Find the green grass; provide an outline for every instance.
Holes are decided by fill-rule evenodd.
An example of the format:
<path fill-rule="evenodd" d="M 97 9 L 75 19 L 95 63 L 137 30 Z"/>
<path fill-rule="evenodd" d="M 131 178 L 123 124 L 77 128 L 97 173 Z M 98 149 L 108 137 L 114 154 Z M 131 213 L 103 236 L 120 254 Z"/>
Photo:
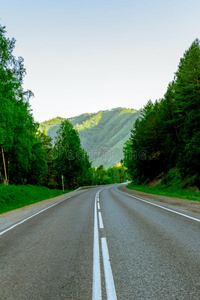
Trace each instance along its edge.
<path fill-rule="evenodd" d="M 172 197 L 180 198 L 189 200 L 200 201 L 200 192 L 190 189 L 179 188 L 173 187 L 164 187 L 163 185 L 161 186 L 149 187 L 143 184 L 144 185 L 137 185 L 130 183 L 132 184 L 127 185 L 127 188 L 147 193 Z"/>
<path fill-rule="evenodd" d="M 2 184 L 0 186 L 0 214 L 2 213 L 28 205 L 47 199 L 55 197 L 63 194 L 63 191 L 59 190 L 51 190 L 45 187 L 39 186 L 26 185 L 20 186 L 11 185 L 7 186 L 6 186 Z M 65 193 L 66 193 L 70 191 L 66 190 Z"/>

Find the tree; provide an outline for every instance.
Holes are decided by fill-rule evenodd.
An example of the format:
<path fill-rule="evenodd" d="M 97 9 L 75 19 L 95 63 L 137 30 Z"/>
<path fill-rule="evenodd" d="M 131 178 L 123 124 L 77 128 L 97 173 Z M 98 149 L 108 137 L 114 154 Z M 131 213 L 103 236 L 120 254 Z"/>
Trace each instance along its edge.
<path fill-rule="evenodd" d="M 44 185 L 47 187 L 52 188 L 56 188 L 57 184 L 56 177 L 56 173 L 54 165 L 54 161 L 53 150 L 52 139 L 48 134 L 47 136 L 47 132 L 44 128 L 43 132 L 38 132 L 38 136 L 39 140 L 42 144 L 42 148 L 44 151 L 44 156 L 47 166 L 47 170 L 44 179 Z"/>
<path fill-rule="evenodd" d="M 197 38 L 192 44 L 189 49 L 185 52 L 183 58 L 181 58 L 175 78 L 175 85 L 174 85 L 177 110 L 177 116 L 179 123 L 179 128 L 183 135 L 183 141 L 189 140 L 193 135 L 193 133 L 199 130 L 200 104 L 200 43 Z"/>
<path fill-rule="evenodd" d="M 188 166 L 189 164 L 194 166 L 194 170 L 196 170 L 195 165 L 197 166 L 196 161 L 198 156 L 196 156 L 197 152 L 193 150 L 199 148 L 199 142 L 197 138 L 199 132 L 200 108 L 200 43 L 198 39 L 196 39 L 185 53 L 179 64 L 175 79 L 175 95 L 177 110 L 177 119 L 179 131 L 179 146 L 180 150 L 177 165 L 182 169 L 185 174 L 190 169 L 190 173 L 192 171 Z"/>
<path fill-rule="evenodd" d="M 81 144 L 79 136 L 78 131 L 74 129 L 71 123 L 67 119 L 61 123 L 61 126 L 57 132 L 56 143 L 55 141 L 54 152 L 56 157 L 55 160 L 55 166 L 57 174 L 57 181 L 60 182 L 62 174 L 65 177 L 66 185 L 69 189 L 71 189 L 84 183 L 88 182 L 89 178 L 88 177 L 90 173 L 89 170 L 91 166 L 87 153 L 81 148 Z"/>

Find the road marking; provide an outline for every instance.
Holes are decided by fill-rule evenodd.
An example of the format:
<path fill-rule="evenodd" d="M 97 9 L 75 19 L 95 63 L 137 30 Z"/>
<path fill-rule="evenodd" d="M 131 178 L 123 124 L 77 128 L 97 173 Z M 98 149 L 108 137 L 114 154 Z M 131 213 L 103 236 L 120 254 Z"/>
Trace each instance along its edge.
<path fill-rule="evenodd" d="M 100 209 L 100 205 L 98 201 L 97 204 L 99 211 Z"/>
<path fill-rule="evenodd" d="M 104 228 L 102 216 L 101 212 L 98 212 L 99 220 L 99 228 L 102 229 Z"/>
<path fill-rule="evenodd" d="M 112 271 L 110 263 L 110 260 L 108 251 L 107 242 L 105 237 L 102 237 L 101 240 L 102 251 L 103 259 L 104 271 L 105 275 L 106 289 L 107 295 L 107 299 L 112 300 L 113 300 L 117 299 L 114 282 Z"/>
<path fill-rule="evenodd" d="M 95 197 L 94 208 L 94 234 L 93 257 L 93 284 L 92 299 L 95 300 L 101 300 L 102 298 L 101 283 L 101 273 L 100 256 L 99 233 L 99 229 L 104 228 L 102 216 L 101 211 L 97 212 L 97 206 L 100 208 L 98 201 L 99 193 L 102 189 L 100 191 L 96 193 Z M 106 287 L 107 299 L 111 300 L 115 300 L 117 299 L 114 282 L 110 261 L 109 255 L 106 238 L 102 236 L 101 241 L 101 245 L 103 261 L 105 280 Z M 98 220 L 99 222 L 99 228 L 98 225 Z"/>
<path fill-rule="evenodd" d="M 97 193 L 95 197 L 94 208 L 94 235 L 93 254 L 93 290 L 92 299 L 94 300 L 98 300 L 102 299 L 101 294 L 101 283 L 100 264 L 100 258 L 99 239 L 98 223 L 97 214 Z"/>
<path fill-rule="evenodd" d="M 131 195 L 124 192 L 120 191 L 116 188 L 115 188 L 118 192 L 126 195 L 141 201 L 149 204 L 163 209 L 174 213 L 182 216 L 193 220 L 199 222 L 200 222 L 200 219 L 195 218 L 179 212 L 172 210 L 162 206 L 148 201 L 138 197 L 134 196 Z"/>

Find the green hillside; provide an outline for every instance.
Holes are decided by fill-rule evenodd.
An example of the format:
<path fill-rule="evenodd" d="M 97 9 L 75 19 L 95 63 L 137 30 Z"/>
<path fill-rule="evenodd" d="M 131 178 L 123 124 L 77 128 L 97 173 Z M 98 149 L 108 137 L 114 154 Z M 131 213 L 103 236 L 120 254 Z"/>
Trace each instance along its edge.
<path fill-rule="evenodd" d="M 105 168 L 112 166 L 119 162 L 123 157 L 123 153 L 122 151 L 124 142 L 128 140 L 130 136 L 130 132 L 136 119 L 139 115 L 140 112 L 133 109 L 129 110 L 124 108 L 115 108 L 111 110 L 101 111 L 97 113 L 83 114 L 79 116 L 73 118 L 69 118 L 69 120 L 74 127 L 78 130 L 82 145 L 82 146 L 87 152 L 89 156 L 91 161 L 93 161 L 93 166 L 98 166 L 103 164 Z M 63 118 L 58 117 L 51 120 L 44 122 L 40 124 L 39 130 L 42 131 L 46 129 L 47 133 L 52 137 L 53 141 L 55 140 L 56 132 L 58 129 Z"/>

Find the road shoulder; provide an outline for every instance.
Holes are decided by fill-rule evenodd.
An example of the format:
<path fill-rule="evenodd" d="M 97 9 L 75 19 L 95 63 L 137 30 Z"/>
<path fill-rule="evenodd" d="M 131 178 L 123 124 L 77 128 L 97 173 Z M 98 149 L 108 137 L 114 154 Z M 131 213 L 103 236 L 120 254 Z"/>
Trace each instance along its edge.
<path fill-rule="evenodd" d="M 157 195 L 146 193 L 139 191 L 132 190 L 123 185 L 122 185 L 118 187 L 118 190 L 130 195 L 133 196 L 144 199 L 150 202 L 156 203 L 157 205 L 161 205 L 166 207 L 168 208 L 175 209 L 181 212 L 185 213 L 190 212 L 188 213 L 192 213 L 193 216 L 200 218 L 200 202 L 189 200 L 172 197 L 163 196 L 161 195 Z"/>

